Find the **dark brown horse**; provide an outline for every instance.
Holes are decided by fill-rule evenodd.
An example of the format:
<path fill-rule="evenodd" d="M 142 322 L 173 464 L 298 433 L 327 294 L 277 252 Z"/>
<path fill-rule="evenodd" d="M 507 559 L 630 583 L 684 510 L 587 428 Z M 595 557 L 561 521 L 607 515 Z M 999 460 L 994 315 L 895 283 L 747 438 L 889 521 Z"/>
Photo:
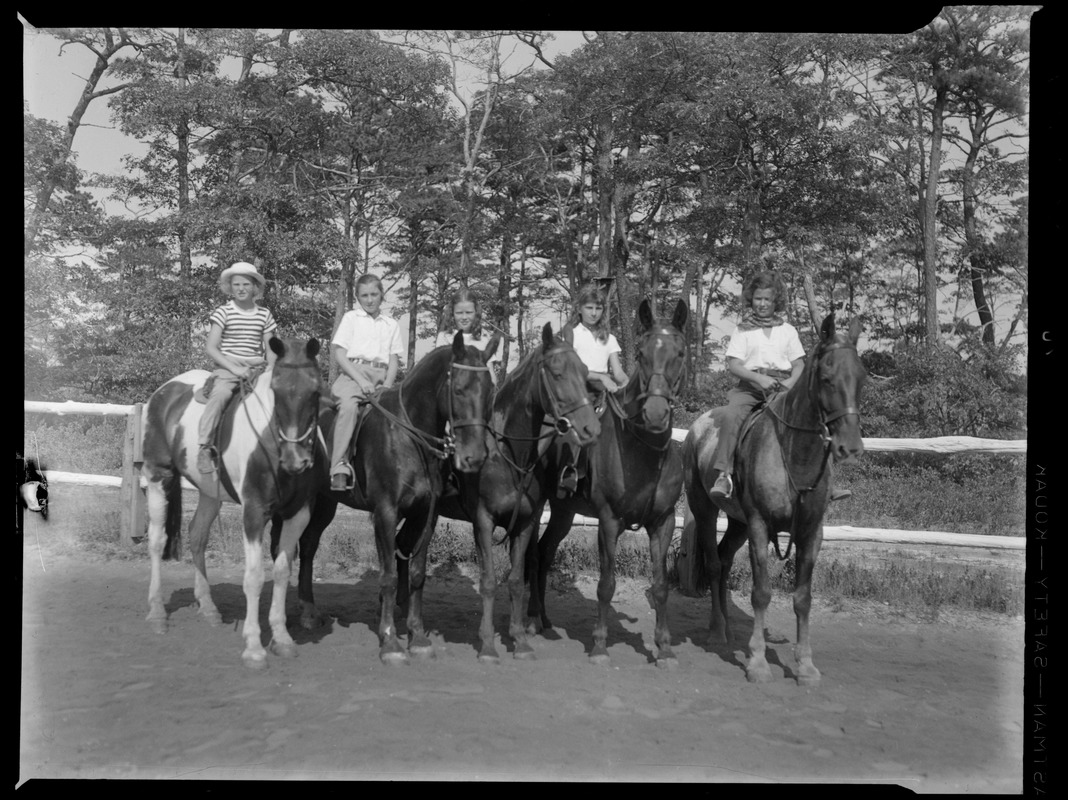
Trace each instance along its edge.
<path fill-rule="evenodd" d="M 679 300 L 670 323 L 656 323 L 648 300 L 643 300 L 638 310 L 639 334 L 637 366 L 626 387 L 608 397 L 598 439 L 587 449 L 587 473 L 573 496 L 550 498 L 551 517 L 537 545 L 537 570 L 528 610 L 533 627 L 552 627 L 545 608 L 546 581 L 559 545 L 570 530 L 576 513 L 597 518 L 601 576 L 598 585 L 598 617 L 590 659 L 597 663 L 608 663 L 607 643 L 608 618 L 615 589 L 615 561 L 618 536 L 626 527 L 640 525 L 649 533 L 652 584 L 649 596 L 656 613 L 655 639 L 658 665 L 671 666 L 677 663 L 671 648 L 666 609 L 668 595 L 667 558 L 675 524 L 675 507 L 682 489 L 681 461 L 676 447 L 672 445 L 672 408 L 685 375 L 686 349 L 683 332 L 688 312 L 686 304 Z M 560 469 L 558 450 L 552 449 L 546 453 L 547 470 L 554 481 Z"/>
<path fill-rule="evenodd" d="M 821 675 L 813 663 L 809 631 L 812 574 L 821 545 L 829 490 L 829 460 L 851 463 L 864 451 L 860 428 L 859 397 L 867 376 L 856 347 L 861 328 L 859 319 L 852 320 L 847 333 L 836 332 L 832 314 L 823 321 L 819 342 L 808 356 L 801 377 L 790 390 L 775 396 L 756 415 L 739 443 L 734 470 L 735 491 L 730 499 L 713 501 L 708 494 L 714 479 L 712 467 L 721 409 L 709 410 L 692 425 L 682 446 L 687 499 L 695 521 L 697 539 L 704 556 L 711 594 L 711 630 L 713 641 L 730 643 L 727 582 L 735 553 L 748 538 L 753 577 L 752 602 L 754 621 L 746 670 L 749 681 L 766 682 L 773 677 L 766 658 L 765 621 L 771 594 L 767 569 L 768 545 L 772 541 L 779 553 L 777 534 L 781 531 L 791 534 L 786 558 L 792 546 L 796 553 L 793 604 L 797 622 L 796 677 L 801 685 L 816 685 Z M 716 547 L 716 524 L 720 508 L 728 515 L 728 527 L 721 543 Z"/>
<path fill-rule="evenodd" d="M 587 394 L 585 383 L 587 370 L 570 343 L 553 335 L 550 324 L 543 327 L 541 345 L 530 352 L 499 386 L 493 405 L 490 453 L 478 475 L 459 475 L 458 492 L 443 499 L 441 514 L 446 517 L 473 522 L 481 569 L 480 591 L 483 603 L 478 660 L 493 663 L 500 661 L 494 645 L 493 609 L 496 586 L 492 554 L 495 527 L 504 527 L 509 539 L 511 564 L 508 580 L 511 600 L 510 630 L 516 659 L 534 657 L 524 619 L 526 595 L 525 574 L 528 545 L 540 520 L 548 492 L 555 488 L 555 481 L 548 481 L 541 456 L 557 436 L 566 436 L 579 446 L 593 441 L 601 429 Z M 543 431 L 543 423 L 550 422 L 548 436 Z"/>
<path fill-rule="evenodd" d="M 274 654 L 290 657 L 296 655 L 295 645 L 285 626 L 285 597 L 298 536 L 309 520 L 316 487 L 313 463 L 317 461 L 326 469 L 316 439 L 321 380 L 316 359 L 320 345 L 314 338 L 307 342 L 272 338 L 269 344 L 278 359 L 229 405 L 220 424 L 220 470 L 209 474 L 199 473 L 195 464 L 198 425 L 204 406 L 194 400 L 194 393 L 203 386 L 210 373 L 196 369 L 170 380 L 155 392 L 144 407 L 143 473 L 147 480 L 148 537 L 151 566 L 148 619 L 160 634 L 166 630 L 167 616 L 161 593 L 160 561 L 180 556 L 182 477 L 196 485 L 200 494 L 189 532 L 194 570 L 194 590 L 200 613 L 216 625 L 222 619 L 211 597 L 204 557 L 209 529 L 224 501 L 240 504 L 243 510 L 245 557 L 244 585 L 246 604 L 244 664 L 255 669 L 267 666 L 258 616 L 259 599 L 263 584 L 262 539 L 267 522 L 273 517 L 281 522 L 281 548 L 273 568 L 274 587 L 269 619 Z"/>
<path fill-rule="evenodd" d="M 302 604 L 302 624 L 309 628 L 321 624 L 322 617 L 315 608 L 312 577 L 313 559 L 323 532 L 335 515 L 338 503 L 372 512 L 381 570 L 379 627 L 380 657 L 386 663 L 403 663 L 409 658 L 399 640 L 394 619 L 394 606 L 411 592 L 408 611 L 409 651 L 418 656 L 433 656 L 433 647 L 423 625 L 421 601 L 425 572 L 425 557 L 433 532 L 443 481 L 442 460 L 449 460 L 459 473 L 477 473 L 487 456 L 487 434 L 493 387 L 487 363 L 499 344 L 499 333 L 492 337 L 484 351 L 465 344 L 459 331 L 450 346 L 437 347 L 418 362 L 401 383 L 379 394 L 358 426 L 349 460 L 357 474 L 354 488 L 345 492 L 331 491 L 325 460 L 317 472 L 319 494 L 312 517 L 300 539 L 299 598 Z M 321 430 L 326 441 L 330 441 L 335 414 L 328 410 L 322 414 Z"/>

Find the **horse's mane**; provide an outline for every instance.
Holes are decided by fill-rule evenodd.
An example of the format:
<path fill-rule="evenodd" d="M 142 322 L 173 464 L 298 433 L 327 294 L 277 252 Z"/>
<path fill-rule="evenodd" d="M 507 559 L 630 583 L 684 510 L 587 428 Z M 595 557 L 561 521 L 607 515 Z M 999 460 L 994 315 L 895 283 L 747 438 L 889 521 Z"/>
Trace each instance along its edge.
<path fill-rule="evenodd" d="M 544 345 L 540 343 L 521 359 L 515 370 L 509 373 L 497 389 L 495 406 L 502 408 L 507 408 L 511 407 L 520 389 L 528 379 L 528 375 L 534 368 L 543 353 Z M 554 343 L 560 339 L 556 338 Z"/>

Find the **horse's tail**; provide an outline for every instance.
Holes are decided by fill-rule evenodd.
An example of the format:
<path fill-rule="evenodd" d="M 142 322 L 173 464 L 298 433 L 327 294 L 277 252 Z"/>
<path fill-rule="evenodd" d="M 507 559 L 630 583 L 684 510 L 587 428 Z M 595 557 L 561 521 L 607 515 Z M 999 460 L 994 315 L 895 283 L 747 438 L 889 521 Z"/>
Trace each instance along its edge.
<path fill-rule="evenodd" d="M 163 481 L 163 486 L 166 504 L 165 529 L 166 539 L 162 556 L 163 560 L 179 560 L 181 555 L 182 499 L 181 475 L 176 472 Z"/>

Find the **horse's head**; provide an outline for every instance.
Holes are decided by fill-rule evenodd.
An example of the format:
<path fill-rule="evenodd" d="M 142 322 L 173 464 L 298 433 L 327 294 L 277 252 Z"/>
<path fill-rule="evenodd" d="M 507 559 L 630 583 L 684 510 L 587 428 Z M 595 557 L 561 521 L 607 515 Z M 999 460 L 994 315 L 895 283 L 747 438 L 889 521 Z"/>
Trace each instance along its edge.
<path fill-rule="evenodd" d="M 271 389 L 274 395 L 274 423 L 278 432 L 281 470 L 294 475 L 304 472 L 313 464 L 316 446 L 321 379 L 317 361 L 320 345 L 316 338 L 304 341 L 272 337 L 268 344 L 277 357 L 271 374 Z"/>
<path fill-rule="evenodd" d="M 689 308 L 682 300 L 678 302 L 670 324 L 657 324 L 653 316 L 650 302 L 646 299 L 641 302 L 638 311 L 638 318 L 641 329 L 637 357 L 637 370 L 631 381 L 631 388 L 637 387 L 637 401 L 640 405 L 644 427 L 659 434 L 669 429 L 672 423 L 672 408 L 685 377 L 686 359 L 686 344 L 683 332 Z"/>
<path fill-rule="evenodd" d="M 561 434 L 573 433 L 579 445 L 585 445 L 595 440 L 600 432 L 600 423 L 589 400 L 586 384 L 588 369 L 578 356 L 569 338 L 570 328 L 565 328 L 560 337 L 554 337 L 550 323 L 543 326 L 542 341 L 539 351 L 539 386 L 542 408 Z"/>
<path fill-rule="evenodd" d="M 860 427 L 859 399 L 867 374 L 857 352 L 857 343 L 862 327 L 858 317 L 851 321 L 847 332 L 836 332 L 834 318 L 832 313 L 826 317 L 821 327 L 820 341 L 814 354 L 814 369 L 810 384 L 818 396 L 821 418 L 830 438 L 831 453 L 836 462 L 852 462 L 863 453 L 864 448 Z"/>
<path fill-rule="evenodd" d="M 465 344 L 462 332 L 458 331 L 451 346 L 451 358 L 448 377 L 443 392 L 439 393 L 439 409 L 448 417 L 454 444 L 453 463 L 458 472 L 476 473 L 482 466 L 488 454 L 486 434 L 492 408 L 494 387 L 488 362 L 496 351 L 501 338 L 499 333 L 494 333 L 484 350 Z"/>

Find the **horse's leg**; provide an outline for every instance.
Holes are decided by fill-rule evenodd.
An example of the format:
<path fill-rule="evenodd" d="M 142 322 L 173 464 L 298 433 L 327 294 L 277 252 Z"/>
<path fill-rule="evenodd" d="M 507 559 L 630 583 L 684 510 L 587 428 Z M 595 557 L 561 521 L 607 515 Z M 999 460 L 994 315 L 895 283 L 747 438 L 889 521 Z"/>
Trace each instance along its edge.
<path fill-rule="evenodd" d="M 548 524 L 536 543 L 537 551 L 537 567 L 536 582 L 531 581 L 531 595 L 528 610 L 528 628 L 533 628 L 532 632 L 537 633 L 544 629 L 550 629 L 554 626 L 547 615 L 546 602 L 547 579 L 553 565 L 558 548 L 571 529 L 575 514 L 553 508 Z"/>
<path fill-rule="evenodd" d="M 509 632 L 514 642 L 514 657 L 518 659 L 535 659 L 535 652 L 530 643 L 525 617 L 528 594 L 528 558 L 535 543 L 536 530 L 539 524 L 543 505 L 539 503 L 528 518 L 520 521 L 519 532 L 510 543 L 511 567 L 508 578 L 511 607 Z"/>
<path fill-rule="evenodd" d="M 161 481 L 149 478 L 146 489 L 148 528 L 148 548 L 150 556 L 150 581 L 148 597 L 149 611 L 146 618 L 151 624 L 154 631 L 161 634 L 166 632 L 167 616 L 162 597 L 161 584 L 161 566 L 164 549 L 166 545 L 165 522 L 167 511 L 167 502 L 166 493 Z"/>
<path fill-rule="evenodd" d="M 211 526 L 217 517 L 222 504 L 221 500 L 201 493 L 189 530 L 190 549 L 194 570 L 194 592 L 198 605 L 200 614 L 212 625 L 222 624 L 222 617 L 212 599 L 210 584 L 207 577 L 205 555 Z"/>
<path fill-rule="evenodd" d="M 421 531 L 408 563 L 409 594 L 407 624 L 409 635 L 408 651 L 413 655 L 422 658 L 433 658 L 435 654 L 432 643 L 426 632 L 423 614 L 423 593 L 425 586 L 428 551 L 434 528 L 436 514 L 429 510 L 409 517 L 404 526 L 418 526 L 411 529 Z"/>
<path fill-rule="evenodd" d="M 337 508 L 337 502 L 324 495 L 318 495 L 308 526 L 300 537 L 298 545 L 299 551 L 298 596 L 301 606 L 300 625 L 307 630 L 313 630 L 321 627 L 329 621 L 329 615 L 320 612 L 314 603 L 313 578 L 314 558 L 321 540 L 321 535 L 333 519 Z"/>
<path fill-rule="evenodd" d="M 408 662 L 408 656 L 398 638 L 394 615 L 394 611 L 397 600 L 398 580 L 396 557 L 395 537 L 397 529 L 397 509 L 391 502 L 381 502 L 376 504 L 374 515 L 375 536 L 380 565 L 379 620 L 380 658 L 384 663 L 399 664 Z"/>
<path fill-rule="evenodd" d="M 749 545 L 753 584 L 751 598 L 753 613 L 753 630 L 749 645 L 750 655 L 746 666 L 747 678 L 750 682 L 767 682 L 772 680 L 772 674 L 766 658 L 766 644 L 765 637 L 766 613 L 770 602 L 771 594 L 767 563 L 769 541 L 767 527 L 763 519 L 755 514 L 749 517 Z"/>
<path fill-rule="evenodd" d="M 656 623 L 654 634 L 654 641 L 657 647 L 657 665 L 671 669 L 678 666 L 678 661 L 671 648 L 671 637 L 667 616 L 667 604 L 669 593 L 667 574 L 667 558 L 675 526 L 673 505 L 648 530 L 650 534 L 649 547 L 652 572 L 652 580 L 649 597 L 652 606 L 655 611 Z"/>
<path fill-rule="evenodd" d="M 711 617 L 710 628 L 712 632 L 713 641 L 720 641 L 729 645 L 732 639 L 729 615 L 730 602 L 729 579 L 736 553 L 748 540 L 748 530 L 746 525 L 738 520 L 728 517 L 726 532 L 718 547 L 712 547 L 717 557 L 713 560 L 706 559 L 706 566 L 715 563 L 715 567 L 709 567 L 709 573 L 711 604 Z M 717 639 L 717 627 L 721 631 L 722 639 Z"/>
<path fill-rule="evenodd" d="M 598 664 L 608 664 L 610 660 L 607 648 L 608 618 L 616 586 L 615 568 L 617 541 L 622 527 L 619 520 L 606 513 L 601 516 L 599 524 L 598 541 L 600 575 L 597 589 L 598 605 L 598 619 L 593 631 L 594 643 L 590 656 L 592 662 Z"/>
<path fill-rule="evenodd" d="M 256 503 L 247 503 L 244 510 L 244 545 L 245 563 L 243 585 L 246 602 L 246 614 L 242 631 L 245 642 L 245 648 L 242 654 L 243 663 L 250 668 L 259 669 L 267 667 L 266 650 L 261 641 L 261 630 L 259 620 L 259 602 L 264 579 L 262 540 L 267 521 L 261 508 Z"/>
<path fill-rule="evenodd" d="M 474 520 L 474 531 L 479 558 L 480 572 L 480 592 L 483 607 L 480 625 L 480 648 L 477 660 L 487 663 L 499 663 L 499 655 L 494 645 L 494 625 L 493 620 L 496 579 L 493 563 L 493 535 L 495 528 L 494 518 L 480 501 Z"/>
<path fill-rule="evenodd" d="M 817 557 L 822 544 L 823 527 L 821 523 L 811 533 L 805 532 L 799 535 L 795 545 L 796 561 L 796 572 L 793 602 L 797 625 L 797 643 L 795 653 L 798 669 L 798 684 L 812 686 L 818 685 L 821 676 L 819 670 L 813 665 L 810 638 L 809 618 L 812 597 L 811 592 L 812 576 Z"/>
<path fill-rule="evenodd" d="M 311 514 L 310 504 L 306 503 L 291 517 L 283 521 L 280 542 L 273 566 L 273 587 L 269 618 L 272 632 L 271 651 L 276 655 L 289 658 L 296 657 L 297 648 L 287 629 L 286 620 L 286 601 L 292 566 L 296 553 L 298 539 L 307 527 Z"/>

